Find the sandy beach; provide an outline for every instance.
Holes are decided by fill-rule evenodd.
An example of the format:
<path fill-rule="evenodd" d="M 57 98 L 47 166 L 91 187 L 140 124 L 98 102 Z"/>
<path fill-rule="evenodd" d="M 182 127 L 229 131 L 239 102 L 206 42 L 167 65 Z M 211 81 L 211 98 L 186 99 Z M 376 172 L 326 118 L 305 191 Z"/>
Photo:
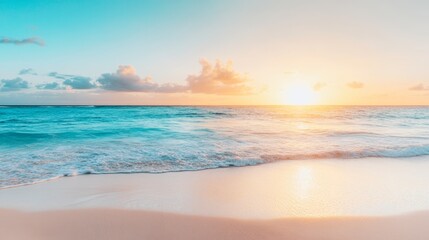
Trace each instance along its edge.
<path fill-rule="evenodd" d="M 0 211 L 0 234 L 2 239 L 32 240 L 53 239 L 88 239 L 197 239 L 310 239 L 336 239 L 340 240 L 353 239 L 365 239 L 369 240 L 376 239 L 427 239 L 429 232 L 426 227 L 429 217 L 429 213 L 419 213 L 400 216 L 379 218 L 324 218 L 264 220 L 239 220 L 235 219 L 180 215 L 167 213 L 148 212 L 137 210 L 87 209 L 85 210 L 55 211 L 49 212 L 27 213 L 5 210 Z"/>
<path fill-rule="evenodd" d="M 313 161 L 287 161 L 250 167 L 218 169 L 190 172 L 180 172 L 160 174 L 136 174 L 86 175 L 59 179 L 37 184 L 0 190 L 0 234 L 2 239 L 188 239 L 427 239 L 429 232 L 424 226 L 429 220 L 427 197 L 428 192 L 424 184 L 429 163 L 423 158 L 416 158 L 411 161 L 396 159 L 323 160 Z"/>

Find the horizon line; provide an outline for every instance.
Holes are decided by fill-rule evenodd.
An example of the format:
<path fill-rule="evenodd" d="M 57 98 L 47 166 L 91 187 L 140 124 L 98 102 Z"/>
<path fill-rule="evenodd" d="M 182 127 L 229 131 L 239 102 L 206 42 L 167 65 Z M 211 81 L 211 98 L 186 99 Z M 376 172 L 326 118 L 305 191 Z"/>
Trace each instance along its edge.
<path fill-rule="evenodd" d="M 381 105 L 376 104 L 372 105 L 364 104 L 331 104 L 321 105 L 323 104 L 315 105 L 302 105 L 280 104 L 254 104 L 252 105 L 246 104 L 208 105 L 201 104 L 201 105 L 195 104 L 197 105 L 187 104 L 0 104 L 0 106 L 5 107 L 16 107 L 47 106 L 59 107 L 64 106 L 77 106 L 75 107 L 84 106 L 90 106 L 101 107 L 105 106 L 107 107 L 111 106 L 112 107 L 116 106 L 120 107 L 122 106 L 127 107 L 189 107 L 235 107 L 233 106 L 242 107 L 248 107 L 267 106 L 265 107 L 274 106 L 301 107 L 318 107 L 329 106 L 336 107 L 334 106 L 341 107 L 401 107 L 429 107 L 429 105 L 417 105 L 409 104 L 399 105 L 379 104 Z"/>

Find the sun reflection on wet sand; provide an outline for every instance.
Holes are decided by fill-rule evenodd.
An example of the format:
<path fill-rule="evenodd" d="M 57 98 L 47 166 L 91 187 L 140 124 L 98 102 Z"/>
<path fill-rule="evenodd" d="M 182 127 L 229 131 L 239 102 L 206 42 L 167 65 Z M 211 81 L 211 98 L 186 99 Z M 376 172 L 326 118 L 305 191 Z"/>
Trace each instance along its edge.
<path fill-rule="evenodd" d="M 425 161 L 415 162 L 407 162 L 396 159 L 363 159 L 358 160 L 314 160 L 291 161 L 241 169 L 232 169 L 223 174 L 221 180 L 214 170 L 205 176 L 210 181 L 209 189 L 206 181 L 200 181 L 194 185 L 193 198 L 198 199 L 204 198 L 204 201 L 196 201 L 210 208 L 209 204 L 216 207 L 216 214 L 270 218 L 294 216 L 305 217 L 348 216 L 371 215 L 390 215 L 429 209 L 429 203 L 423 199 L 429 199 L 429 192 L 422 183 L 429 179 L 425 174 L 425 169 L 429 169 L 429 162 Z M 414 194 L 418 192 L 421 196 L 417 198 Z"/>
<path fill-rule="evenodd" d="M 304 166 L 299 166 L 296 170 L 294 179 L 295 181 L 295 185 L 296 196 L 304 200 L 308 198 L 309 197 L 309 193 L 314 185 L 313 173 L 311 168 Z"/>

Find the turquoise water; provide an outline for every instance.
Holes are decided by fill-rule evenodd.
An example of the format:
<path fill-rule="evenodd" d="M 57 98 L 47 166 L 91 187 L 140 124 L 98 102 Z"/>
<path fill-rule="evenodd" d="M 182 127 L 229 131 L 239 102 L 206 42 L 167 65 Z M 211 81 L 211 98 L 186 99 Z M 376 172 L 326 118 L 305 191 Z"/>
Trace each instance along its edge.
<path fill-rule="evenodd" d="M 424 155 L 429 155 L 429 108 L 425 107 L 285 107 L 281 106 L 263 107 L 199 107 L 71 106 L 0 106 L 0 187 L 6 187 L 37 182 L 59 177 L 88 174 L 150 172 L 155 173 L 253 165 L 276 161 L 295 159 L 350 158 L 381 157 L 406 158 Z"/>

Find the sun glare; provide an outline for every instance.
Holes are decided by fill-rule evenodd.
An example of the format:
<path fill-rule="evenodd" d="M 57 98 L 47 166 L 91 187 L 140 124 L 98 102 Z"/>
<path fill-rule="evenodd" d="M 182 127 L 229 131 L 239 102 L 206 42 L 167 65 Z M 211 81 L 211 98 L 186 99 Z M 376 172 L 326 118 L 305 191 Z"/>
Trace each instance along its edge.
<path fill-rule="evenodd" d="M 283 91 L 283 100 L 284 104 L 293 105 L 309 105 L 316 104 L 316 94 L 312 88 L 308 86 L 301 84 L 294 84 L 296 85 L 291 85 L 287 87 L 285 91 Z"/>

